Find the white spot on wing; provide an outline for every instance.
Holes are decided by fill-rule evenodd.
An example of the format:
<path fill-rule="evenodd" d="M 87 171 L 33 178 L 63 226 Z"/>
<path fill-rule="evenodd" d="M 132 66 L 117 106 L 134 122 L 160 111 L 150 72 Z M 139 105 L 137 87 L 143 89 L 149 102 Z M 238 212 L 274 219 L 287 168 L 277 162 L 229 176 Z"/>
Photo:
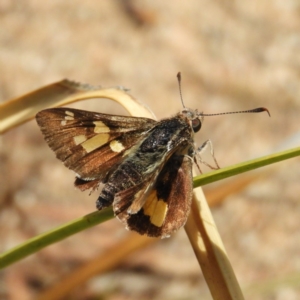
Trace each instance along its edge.
<path fill-rule="evenodd" d="M 69 121 L 74 120 L 74 113 L 69 111 L 65 111 L 65 117 L 63 121 L 61 121 L 61 125 L 64 126 L 68 123 L 66 122 Z"/>
<path fill-rule="evenodd" d="M 110 147 L 113 152 L 117 152 L 118 153 L 125 149 L 125 148 L 122 143 L 116 140 L 114 140 L 110 142 Z"/>
<path fill-rule="evenodd" d="M 74 113 L 70 111 L 65 111 L 65 114 L 68 116 L 70 116 L 74 118 Z"/>
<path fill-rule="evenodd" d="M 77 146 L 78 145 L 87 140 L 87 137 L 84 135 L 80 135 L 73 137 L 74 142 Z"/>

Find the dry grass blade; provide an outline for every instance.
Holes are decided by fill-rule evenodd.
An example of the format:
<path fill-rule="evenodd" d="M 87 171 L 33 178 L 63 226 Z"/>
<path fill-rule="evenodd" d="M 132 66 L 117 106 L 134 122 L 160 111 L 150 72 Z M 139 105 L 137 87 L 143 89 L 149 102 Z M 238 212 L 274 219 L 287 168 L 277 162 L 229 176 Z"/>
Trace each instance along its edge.
<path fill-rule="evenodd" d="M 197 258 L 202 269 L 203 273 L 214 300 L 229 299 L 244 299 L 239 285 L 230 263 L 225 249 L 220 237 L 203 193 L 201 189 L 198 188 L 194 190 L 194 200 L 193 198 L 191 213 L 186 224 L 185 229 L 189 238 Z"/>
<path fill-rule="evenodd" d="M 45 108 L 61 106 L 85 99 L 96 98 L 107 98 L 115 101 L 119 103 L 130 112 L 136 115 L 141 115 L 152 118 L 154 117 L 153 113 L 147 108 L 138 102 L 121 88 L 105 88 L 95 87 L 88 85 L 76 83 L 68 80 L 64 80 L 51 84 L 36 90 L 25 95 L 5 102 L 0 104 L 0 134 L 33 118 L 34 118 L 37 112 Z"/>
<path fill-rule="evenodd" d="M 72 291 L 76 290 L 82 283 L 86 281 L 92 277 L 97 275 L 111 270 L 119 265 L 128 255 L 153 243 L 157 241 L 157 239 L 149 238 L 145 236 L 140 236 L 135 233 L 130 232 L 125 239 L 116 244 L 105 252 L 95 257 L 85 264 L 80 267 L 64 278 L 60 279 L 58 283 L 50 288 L 41 293 L 37 298 L 37 300 L 43 300 L 64 299 Z"/>

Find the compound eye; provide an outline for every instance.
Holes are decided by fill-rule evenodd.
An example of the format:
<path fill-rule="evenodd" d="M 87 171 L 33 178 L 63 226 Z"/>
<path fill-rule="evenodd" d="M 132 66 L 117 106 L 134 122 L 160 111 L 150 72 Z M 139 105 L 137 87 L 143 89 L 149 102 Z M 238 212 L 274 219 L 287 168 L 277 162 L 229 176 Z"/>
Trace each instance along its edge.
<path fill-rule="evenodd" d="M 193 119 L 192 122 L 192 127 L 194 132 L 198 132 L 201 128 L 202 124 L 199 118 L 195 118 L 197 119 Z"/>

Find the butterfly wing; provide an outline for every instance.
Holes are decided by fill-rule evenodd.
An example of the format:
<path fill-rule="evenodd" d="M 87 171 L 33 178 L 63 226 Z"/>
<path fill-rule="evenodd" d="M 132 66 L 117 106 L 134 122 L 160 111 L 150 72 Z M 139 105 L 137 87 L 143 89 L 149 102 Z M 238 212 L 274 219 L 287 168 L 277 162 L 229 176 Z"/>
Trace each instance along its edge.
<path fill-rule="evenodd" d="M 124 116 L 117 116 L 98 113 L 68 108 L 51 108 L 39 112 L 36 116 L 37 123 L 39 125 L 47 143 L 57 156 L 67 167 L 76 172 L 78 177 L 76 185 L 83 190 L 94 186 L 90 182 L 98 182 L 104 180 L 108 172 L 112 167 L 117 165 L 123 157 L 126 150 L 135 145 L 139 139 L 145 135 L 145 133 L 153 127 L 156 121 L 148 118 L 140 118 Z"/>
<path fill-rule="evenodd" d="M 129 215 L 127 221 L 127 226 L 130 230 L 134 230 L 141 234 L 145 234 L 154 237 L 168 237 L 174 232 L 175 232 L 185 224 L 190 211 L 193 187 L 192 178 L 192 161 L 190 157 L 174 154 L 169 160 L 158 177 L 158 178 L 153 188 L 149 194 L 142 208 L 138 213 Z"/>

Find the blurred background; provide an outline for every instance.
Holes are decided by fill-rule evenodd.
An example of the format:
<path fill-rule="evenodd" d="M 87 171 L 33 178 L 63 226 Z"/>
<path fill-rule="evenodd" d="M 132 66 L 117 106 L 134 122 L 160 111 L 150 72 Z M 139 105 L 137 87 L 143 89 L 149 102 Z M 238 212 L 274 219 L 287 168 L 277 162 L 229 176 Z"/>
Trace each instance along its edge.
<path fill-rule="evenodd" d="M 300 92 L 300 0 L 191 1 L 100 1 L 0 0 L 0 101 L 5 101 L 64 78 L 105 87 L 122 86 L 128 88 L 133 96 L 151 107 L 158 119 L 171 116 L 181 110 L 176 73 L 181 70 L 183 78 L 182 86 L 185 105 L 207 113 L 241 110 L 264 106 L 270 110 L 271 119 L 266 114 L 207 117 L 196 139 L 199 145 L 208 139 L 212 140 L 218 162 L 223 167 L 274 152 L 280 146 L 289 149 L 288 140 L 299 131 Z M 300 159 L 296 158 L 255 172 L 257 179 L 242 189 L 233 191 L 211 209 L 233 267 L 246 299 L 285 299 L 292 300 L 300 298 L 300 183 Z M 59 162 L 46 144 L 35 121 L 31 121 L 0 136 L 0 251 L 5 251 L 38 234 L 94 211 L 97 192 L 90 196 L 73 188 L 74 174 Z M 68 299 L 212 299 L 183 228 L 171 237 L 132 254 L 113 270 L 95 277 L 79 286 Z M 118 220 L 111 220 L 47 248 L 0 272 L 0 299 L 32 299 L 78 267 L 124 238 L 128 233 Z M 71 105 L 75 107 L 114 114 L 126 114 L 125 110 L 110 101 L 100 102 L 96 99 Z M 205 192 L 212 193 L 227 181 L 205 187 Z"/>

